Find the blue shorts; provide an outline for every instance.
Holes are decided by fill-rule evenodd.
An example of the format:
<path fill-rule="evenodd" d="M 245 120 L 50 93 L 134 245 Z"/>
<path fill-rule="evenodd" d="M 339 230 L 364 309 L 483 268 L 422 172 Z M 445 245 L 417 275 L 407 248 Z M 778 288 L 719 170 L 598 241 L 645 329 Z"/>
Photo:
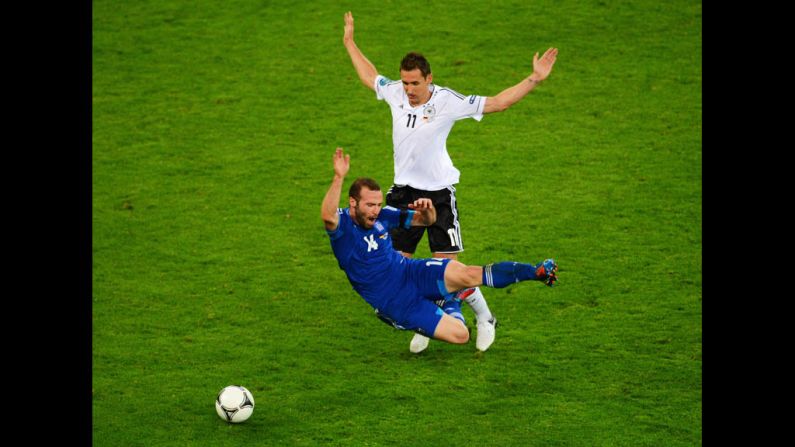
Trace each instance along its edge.
<path fill-rule="evenodd" d="M 377 316 L 383 321 L 399 329 L 415 331 L 431 338 L 444 312 L 435 302 L 450 296 L 444 284 L 444 272 L 450 259 L 443 258 L 411 259 L 407 258 L 408 263 L 406 272 L 402 286 L 396 295 L 384 309 L 375 309 Z"/>

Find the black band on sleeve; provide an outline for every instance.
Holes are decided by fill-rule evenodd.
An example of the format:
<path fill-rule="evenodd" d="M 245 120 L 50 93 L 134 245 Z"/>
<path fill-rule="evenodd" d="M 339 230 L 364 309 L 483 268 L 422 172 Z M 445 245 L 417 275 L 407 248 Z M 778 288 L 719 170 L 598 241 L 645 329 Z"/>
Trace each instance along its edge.
<path fill-rule="evenodd" d="M 405 209 L 401 209 L 400 212 L 399 221 L 405 228 L 409 228 L 410 226 L 410 220 L 408 220 L 409 214 L 409 210 Z"/>

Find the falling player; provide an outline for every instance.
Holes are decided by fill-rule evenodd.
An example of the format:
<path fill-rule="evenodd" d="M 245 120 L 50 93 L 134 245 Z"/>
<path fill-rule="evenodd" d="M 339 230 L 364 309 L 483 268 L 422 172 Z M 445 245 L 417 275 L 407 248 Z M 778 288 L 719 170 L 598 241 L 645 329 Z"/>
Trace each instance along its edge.
<path fill-rule="evenodd" d="M 334 177 L 322 203 L 321 214 L 334 254 L 355 290 L 373 307 L 379 318 L 399 329 L 410 330 L 427 337 L 451 343 L 462 344 L 469 341 L 469 332 L 459 312 L 442 310 L 447 306 L 436 304 L 454 302 L 459 291 L 483 285 L 496 288 L 503 288 L 521 281 L 536 280 L 551 286 L 557 281 L 557 265 L 551 258 L 535 265 L 515 262 L 498 262 L 481 267 L 465 265 L 459 261 L 447 258 L 415 259 L 403 256 L 392 248 L 390 229 L 432 225 L 436 219 L 436 211 L 430 198 L 415 199 L 404 211 L 388 206 L 382 207 L 383 195 L 379 186 L 374 180 L 367 178 L 356 179 L 349 189 L 348 208 L 338 208 L 344 179 L 350 168 L 350 158 L 338 147 L 333 155 Z"/>

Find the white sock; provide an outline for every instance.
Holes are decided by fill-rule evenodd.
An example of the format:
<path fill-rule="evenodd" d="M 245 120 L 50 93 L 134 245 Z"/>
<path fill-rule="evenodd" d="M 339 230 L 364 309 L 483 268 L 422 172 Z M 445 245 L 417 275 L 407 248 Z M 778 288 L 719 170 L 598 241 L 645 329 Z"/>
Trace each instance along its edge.
<path fill-rule="evenodd" d="M 489 320 L 492 316 L 492 315 L 485 299 L 478 286 L 473 293 L 468 297 L 464 301 L 471 307 L 473 311 L 476 315 L 477 320 L 483 319 L 483 321 Z"/>

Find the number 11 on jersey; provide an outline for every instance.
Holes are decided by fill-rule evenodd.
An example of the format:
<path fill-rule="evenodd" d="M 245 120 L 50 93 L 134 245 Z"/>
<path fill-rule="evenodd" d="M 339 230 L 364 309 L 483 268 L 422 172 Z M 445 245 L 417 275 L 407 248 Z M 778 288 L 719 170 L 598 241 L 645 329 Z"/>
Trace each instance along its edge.
<path fill-rule="evenodd" d="M 450 238 L 451 244 L 451 245 L 455 247 L 460 247 L 460 243 L 459 236 L 455 228 L 451 228 L 447 231 Z"/>
<path fill-rule="evenodd" d="M 416 121 L 417 115 L 415 114 L 408 114 L 408 119 L 406 127 L 409 127 L 414 128 Z"/>

